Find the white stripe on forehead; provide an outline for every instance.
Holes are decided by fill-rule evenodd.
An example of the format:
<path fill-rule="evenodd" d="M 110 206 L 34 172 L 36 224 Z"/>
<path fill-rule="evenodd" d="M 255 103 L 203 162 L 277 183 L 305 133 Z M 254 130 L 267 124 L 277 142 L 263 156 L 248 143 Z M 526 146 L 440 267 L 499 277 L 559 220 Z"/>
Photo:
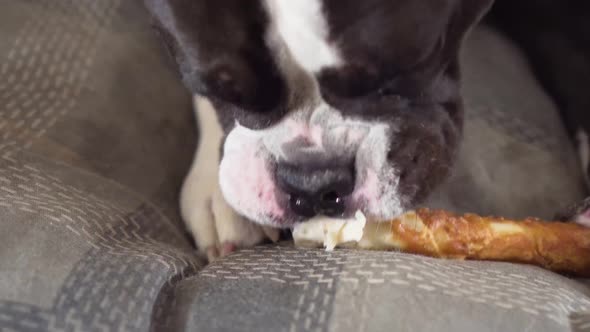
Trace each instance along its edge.
<path fill-rule="evenodd" d="M 328 43 L 328 26 L 322 8 L 322 0 L 265 0 L 272 21 L 275 25 L 280 36 L 288 48 L 294 60 L 307 72 L 316 73 L 325 67 L 337 66 L 342 62 L 338 51 L 335 46 Z"/>

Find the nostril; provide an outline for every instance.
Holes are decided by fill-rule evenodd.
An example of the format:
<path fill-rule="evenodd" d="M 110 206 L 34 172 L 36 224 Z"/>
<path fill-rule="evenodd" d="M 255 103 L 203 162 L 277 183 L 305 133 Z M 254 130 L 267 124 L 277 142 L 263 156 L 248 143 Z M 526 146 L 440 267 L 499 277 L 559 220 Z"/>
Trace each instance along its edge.
<path fill-rule="evenodd" d="M 345 209 L 345 200 L 342 194 L 336 191 L 330 191 L 320 195 L 319 201 L 317 205 L 317 212 L 326 216 L 335 217 L 340 216 L 344 213 Z"/>
<path fill-rule="evenodd" d="M 312 217 L 315 215 L 314 206 L 312 200 L 308 197 L 301 195 L 290 195 L 290 206 L 292 211 L 298 215 L 304 217 Z"/>
<path fill-rule="evenodd" d="M 329 203 L 338 203 L 343 199 L 339 196 L 341 195 L 335 191 L 331 191 L 321 195 L 320 199 L 322 202 Z"/>

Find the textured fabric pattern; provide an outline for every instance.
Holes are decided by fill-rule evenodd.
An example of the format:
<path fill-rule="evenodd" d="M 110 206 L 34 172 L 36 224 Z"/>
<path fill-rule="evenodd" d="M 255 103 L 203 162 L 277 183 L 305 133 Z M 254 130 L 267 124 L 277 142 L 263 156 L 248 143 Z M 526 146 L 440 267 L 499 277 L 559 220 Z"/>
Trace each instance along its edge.
<path fill-rule="evenodd" d="M 7 39 L 14 38 L 12 47 L 9 46 L 0 71 L 4 80 L 0 83 L 0 97 L 3 102 L 2 141 L 0 152 L 6 154 L 12 151 L 30 147 L 34 140 L 40 137 L 57 122 L 60 117 L 67 114 L 76 107 L 77 99 L 87 80 L 101 39 L 106 31 L 102 28 L 108 25 L 120 1 L 39 1 L 32 6 L 4 5 L 10 13 L 5 14 L 25 15 L 12 36 L 7 35 Z"/>
<path fill-rule="evenodd" d="M 193 156 L 196 139 L 190 99 L 151 31 L 146 13 L 139 0 L 3 0 L 0 15 L 0 225 L 0 330 L 14 331 L 195 331 L 284 331 L 318 330 L 323 331 L 402 330 L 455 331 L 590 331 L 590 283 L 569 279 L 534 267 L 497 263 L 443 261 L 398 253 L 302 250 L 285 245 L 243 250 L 204 269 L 177 214 L 178 189 Z M 490 30 L 480 29 L 468 43 L 464 57 L 465 91 L 468 108 L 465 141 L 453 178 L 434 195 L 430 204 L 461 210 L 507 214 L 544 216 L 585 194 L 576 161 L 554 109 L 531 76 L 517 52 Z M 511 90 L 511 84 L 526 87 L 519 91 Z"/>
<path fill-rule="evenodd" d="M 411 330 L 422 331 L 568 331 L 575 326 L 579 331 L 588 330 L 587 315 L 590 310 L 590 290 L 571 280 L 536 267 L 499 263 L 447 261 L 397 253 L 369 252 L 342 250 L 331 252 L 295 249 L 288 247 L 262 247 L 252 250 L 243 250 L 227 259 L 206 268 L 193 280 L 189 279 L 190 287 L 180 287 L 184 293 L 197 291 L 207 297 L 197 297 L 193 306 L 191 323 L 199 329 L 227 330 L 239 325 L 238 330 L 297 331 L 312 330 L 341 331 Z M 264 313 L 264 320 L 247 321 L 254 313 Z"/>
<path fill-rule="evenodd" d="M 9 1 L 2 3 L 0 38 L 0 251 L 0 330 L 41 330 L 64 331 L 114 330 L 143 331 L 165 326 L 171 291 L 178 280 L 195 273 L 202 264 L 182 228 L 177 211 L 178 187 L 192 157 L 195 139 L 190 97 L 185 91 L 172 68 L 167 65 L 159 43 L 154 37 L 141 2 L 113 0 L 65 0 Z"/>

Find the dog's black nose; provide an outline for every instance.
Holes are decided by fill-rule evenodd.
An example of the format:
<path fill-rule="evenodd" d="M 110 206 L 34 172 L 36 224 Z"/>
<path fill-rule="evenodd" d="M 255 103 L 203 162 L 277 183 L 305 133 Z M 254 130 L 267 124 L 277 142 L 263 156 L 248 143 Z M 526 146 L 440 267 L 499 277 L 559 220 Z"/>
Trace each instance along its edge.
<path fill-rule="evenodd" d="M 290 201 L 291 209 L 297 214 L 304 217 L 311 217 L 317 214 L 329 216 L 341 216 L 345 210 L 345 201 L 347 196 L 351 194 L 354 188 L 354 169 L 345 167 L 315 168 L 297 167 L 290 165 L 280 164 L 277 168 L 277 182 L 280 188 L 290 195 Z"/>

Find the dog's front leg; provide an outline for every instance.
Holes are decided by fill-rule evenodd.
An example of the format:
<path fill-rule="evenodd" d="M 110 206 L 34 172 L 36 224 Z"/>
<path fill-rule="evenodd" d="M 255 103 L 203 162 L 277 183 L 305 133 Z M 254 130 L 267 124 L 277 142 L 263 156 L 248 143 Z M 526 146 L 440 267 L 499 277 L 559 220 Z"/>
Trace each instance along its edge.
<path fill-rule="evenodd" d="M 207 99 L 200 97 L 195 97 L 195 108 L 199 124 L 199 143 L 192 166 L 182 188 L 180 205 L 183 218 L 193 236 L 199 250 L 207 255 L 209 260 L 228 254 L 237 248 L 250 246 L 260 243 L 267 237 L 274 241 L 278 239 L 278 230 L 260 226 L 246 220 L 240 216 L 226 203 L 219 186 L 218 176 L 220 146 L 223 134 L 214 109 Z"/>

